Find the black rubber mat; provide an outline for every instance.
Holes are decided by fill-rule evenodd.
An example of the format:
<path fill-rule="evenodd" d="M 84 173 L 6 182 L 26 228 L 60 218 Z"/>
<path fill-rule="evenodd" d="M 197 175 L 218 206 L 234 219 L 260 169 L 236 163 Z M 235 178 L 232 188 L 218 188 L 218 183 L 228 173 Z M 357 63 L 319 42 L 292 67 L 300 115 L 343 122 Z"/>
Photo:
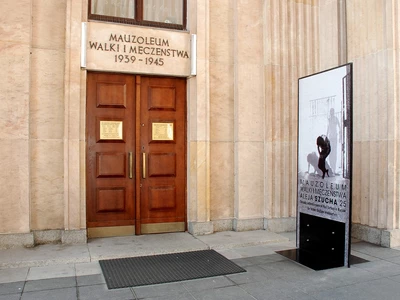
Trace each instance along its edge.
<path fill-rule="evenodd" d="M 129 287 L 180 281 L 245 272 L 245 270 L 237 265 L 214 250 L 203 250 L 199 251 L 149 256 L 104 260 L 99 261 L 102 271 L 109 289 Z"/>

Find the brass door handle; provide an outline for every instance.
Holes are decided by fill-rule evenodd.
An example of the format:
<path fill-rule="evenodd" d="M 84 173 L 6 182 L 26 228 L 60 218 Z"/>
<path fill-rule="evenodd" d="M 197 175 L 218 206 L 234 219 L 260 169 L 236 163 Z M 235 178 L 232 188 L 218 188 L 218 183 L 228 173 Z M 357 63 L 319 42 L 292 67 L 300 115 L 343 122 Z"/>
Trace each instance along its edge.
<path fill-rule="evenodd" d="M 146 177 L 146 153 L 142 153 L 142 176 L 144 180 Z"/>
<path fill-rule="evenodd" d="M 129 152 L 129 178 L 132 179 L 133 177 L 133 153 L 131 152 Z"/>

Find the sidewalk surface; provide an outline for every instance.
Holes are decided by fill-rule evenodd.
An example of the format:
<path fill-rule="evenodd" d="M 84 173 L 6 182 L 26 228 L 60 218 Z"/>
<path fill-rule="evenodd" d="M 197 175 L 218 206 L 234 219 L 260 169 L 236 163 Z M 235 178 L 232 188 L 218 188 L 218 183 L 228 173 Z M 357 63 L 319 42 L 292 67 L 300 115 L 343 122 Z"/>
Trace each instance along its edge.
<path fill-rule="evenodd" d="M 83 245 L 44 245 L 29 249 L 19 248 L 0 250 L 0 300 L 63 299 L 73 300 L 80 299 L 171 299 L 175 300 L 216 299 L 321 299 L 400 300 L 400 248 L 394 249 L 384 248 L 363 242 L 352 241 L 352 254 L 369 261 L 364 263 L 353 265 L 349 268 L 344 267 L 320 271 L 312 270 L 275 253 L 277 251 L 295 248 L 295 233 L 276 234 L 261 230 L 246 232 L 222 232 L 204 236 L 195 237 L 187 233 L 176 233 L 112 238 L 94 239 Z M 108 290 L 98 262 L 99 259 L 117 258 L 199 250 L 214 249 L 244 268 L 248 271 L 237 274 L 156 285 Z"/>

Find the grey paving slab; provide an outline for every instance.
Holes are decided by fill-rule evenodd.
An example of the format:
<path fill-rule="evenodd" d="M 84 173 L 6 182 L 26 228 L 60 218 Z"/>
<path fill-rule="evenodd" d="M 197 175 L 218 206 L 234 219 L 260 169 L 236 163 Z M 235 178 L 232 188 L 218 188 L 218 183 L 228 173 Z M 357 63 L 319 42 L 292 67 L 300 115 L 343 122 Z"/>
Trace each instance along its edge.
<path fill-rule="evenodd" d="M 364 259 L 368 261 L 373 261 L 380 260 L 380 258 L 369 255 L 358 251 L 356 251 L 352 249 L 351 252 L 351 254 L 357 257 Z"/>
<path fill-rule="evenodd" d="M 78 299 L 77 295 L 77 291 L 76 288 L 66 288 L 62 289 L 48 290 L 23 293 L 21 299 L 22 300 L 76 300 Z"/>
<path fill-rule="evenodd" d="M 182 282 L 183 286 L 190 292 L 194 292 L 211 289 L 225 287 L 234 285 L 234 283 L 227 278 L 223 276 L 220 276 L 216 277 L 212 277 L 208 278 L 185 281 Z"/>
<path fill-rule="evenodd" d="M 352 245 L 352 249 L 359 252 L 375 257 L 382 259 L 393 257 L 399 257 L 400 255 L 400 251 L 395 249 L 385 248 L 379 246 L 364 242 L 360 242 Z"/>
<path fill-rule="evenodd" d="M 329 276 L 330 280 L 339 281 L 343 282 L 343 285 L 347 285 L 362 282 L 375 280 L 384 277 L 378 273 L 374 273 L 364 269 L 355 267 L 354 266 L 349 268 L 345 267 L 338 268 L 321 271 L 317 272 L 317 274 L 325 275 Z"/>
<path fill-rule="evenodd" d="M 269 263 L 260 264 L 259 267 L 264 269 L 264 271 L 274 278 L 278 277 L 282 277 L 290 275 L 293 276 L 301 276 L 309 274 L 314 272 L 316 272 L 304 266 L 290 260 L 283 260 L 281 261 L 280 261 Z"/>
<path fill-rule="evenodd" d="M 400 265 L 400 256 L 395 256 L 397 257 L 389 257 L 385 258 L 385 260 L 396 264 Z"/>
<path fill-rule="evenodd" d="M 263 282 L 274 277 L 273 276 L 272 274 L 268 274 L 265 269 L 261 268 L 258 266 L 250 266 L 248 267 L 243 267 L 245 268 L 247 272 L 229 275 L 226 275 L 227 279 L 228 278 L 236 284 L 243 284 L 255 282 Z"/>
<path fill-rule="evenodd" d="M 378 274 L 382 276 L 391 276 L 400 275 L 400 265 L 396 264 L 387 261 L 381 260 L 377 260 L 379 261 L 375 261 L 359 264 L 354 265 L 353 268 L 359 268 L 368 271 L 372 273 Z"/>
<path fill-rule="evenodd" d="M 0 283 L 14 282 L 19 281 L 24 281 L 26 280 L 29 269 L 28 267 L 23 267 L 25 268 L 14 268 L 0 269 Z"/>
<path fill-rule="evenodd" d="M 307 294 L 300 291 L 292 291 L 288 285 L 284 288 L 279 288 L 274 286 L 268 285 L 261 285 L 258 283 L 251 283 L 249 284 L 241 285 L 240 287 L 253 297 L 258 300 L 268 299 L 269 300 L 273 299 L 276 300 L 290 300 L 297 299 L 295 300 L 306 299 L 310 299 L 310 295 Z"/>
<path fill-rule="evenodd" d="M 0 295 L 15 294 L 20 294 L 22 293 L 25 282 L 23 281 L 19 281 L 21 282 L 4 283 L 0 284 Z"/>
<path fill-rule="evenodd" d="M 198 300 L 208 300 L 212 299 L 225 300 L 234 300 L 238 299 L 243 300 L 254 300 L 254 297 L 250 295 L 238 286 L 233 286 L 229 287 L 226 287 L 217 289 L 213 289 L 196 293 L 193 293 L 194 298 Z"/>
<path fill-rule="evenodd" d="M 246 260 L 254 265 L 258 265 L 263 264 L 276 262 L 281 261 L 285 261 L 289 260 L 285 257 L 281 255 L 275 253 L 270 255 L 266 255 L 251 257 L 245 258 Z"/>
<path fill-rule="evenodd" d="M 288 241 L 290 242 L 276 243 L 265 245 L 265 247 L 267 247 L 272 251 L 280 251 L 284 250 L 295 249 L 296 247 L 296 243 L 293 241 Z"/>
<path fill-rule="evenodd" d="M 88 245 L 92 261 L 103 259 L 126 257 L 134 257 L 138 256 L 171 253 L 191 251 L 208 249 L 208 246 L 188 233 L 181 232 L 179 233 L 173 233 L 158 235 L 147 235 L 123 237 L 111 238 L 102 238 L 89 240 Z"/>
<path fill-rule="evenodd" d="M 289 239 L 289 241 L 294 241 L 295 243 L 296 239 L 296 231 L 293 231 L 289 232 L 283 232 L 278 234 Z"/>
<path fill-rule="evenodd" d="M 251 257 L 265 255 L 275 254 L 275 251 L 267 247 L 263 246 L 251 246 L 249 247 L 244 247 L 236 248 L 235 251 L 242 257 Z"/>
<path fill-rule="evenodd" d="M 58 289 L 72 287 L 76 287 L 76 278 L 74 277 L 65 277 L 63 278 L 55 278 L 38 280 L 28 281 L 25 283 L 24 292 L 38 291 L 54 289 Z"/>
<path fill-rule="evenodd" d="M 93 285 L 102 284 L 106 283 L 103 275 L 101 274 L 97 274 L 95 275 L 91 275 L 77 276 L 76 278 L 77 284 L 78 286 L 82 286 Z"/>
<path fill-rule="evenodd" d="M 177 295 L 170 295 L 153 298 L 143 298 L 141 299 L 150 300 L 195 300 L 195 298 L 188 292 L 185 293 Z"/>
<path fill-rule="evenodd" d="M 216 249 L 215 251 L 219 253 L 225 257 L 229 259 L 235 259 L 242 258 L 242 255 L 238 253 L 235 249 Z"/>
<path fill-rule="evenodd" d="M 169 283 L 165 284 L 151 285 L 139 287 L 133 287 L 132 289 L 137 297 L 141 299 L 142 298 L 150 298 L 170 296 L 183 294 L 187 292 L 187 291 L 181 281 L 176 283 Z"/>
<path fill-rule="evenodd" d="M 51 245 L 41 245 L 31 248 L 23 248 L 5 249 L 1 250 L 0 261 L 0 269 L 7 268 L 29 267 L 34 266 L 39 266 L 57 264 L 61 264 L 81 262 L 90 262 L 90 257 L 87 245 L 73 245 L 53 244 Z"/>
<path fill-rule="evenodd" d="M 314 292 L 334 289 L 336 288 L 349 285 L 350 284 L 338 278 L 333 277 L 328 274 L 320 272 L 311 271 L 310 273 L 304 274 L 298 275 L 300 274 L 288 274 L 280 279 L 284 281 L 290 285 L 290 289 L 301 292 L 302 293 L 309 294 Z"/>
<path fill-rule="evenodd" d="M 197 236 L 197 239 L 200 240 L 206 244 L 212 249 L 218 250 L 219 249 L 227 249 L 243 247 L 259 245 L 267 244 L 272 243 L 285 242 L 289 241 L 289 239 L 278 234 L 270 232 L 263 230 L 255 230 L 257 231 L 237 232 L 232 231 L 224 232 L 219 232 L 209 235 Z"/>
<path fill-rule="evenodd" d="M 359 283 L 338 288 L 334 289 L 316 292 L 311 294 L 314 298 L 322 300 L 331 300 L 335 299 L 339 300 L 377 300 L 375 299 L 384 300 L 398 300 L 400 293 L 400 285 L 395 282 L 385 278 Z"/>
<path fill-rule="evenodd" d="M 108 290 L 105 284 L 95 285 L 88 286 L 78 287 L 79 300 L 131 300 L 136 298 L 130 288 Z"/>
<path fill-rule="evenodd" d="M 76 276 L 92 275 L 101 274 L 102 272 L 100 265 L 98 261 L 94 261 L 96 262 L 83 263 L 79 263 L 75 264 Z"/>
<path fill-rule="evenodd" d="M 392 280 L 400 283 L 400 275 L 396 275 L 398 276 L 393 276 L 387 277 Z"/>
<path fill-rule="evenodd" d="M 54 265 L 39 267 L 31 267 L 27 276 L 27 280 L 36 280 L 53 278 L 68 277 L 72 277 L 76 275 L 75 268 L 74 264 L 61 264 L 59 265 Z"/>
<path fill-rule="evenodd" d="M 0 300 L 20 300 L 21 296 L 20 294 L 11 294 L 7 295 L 0 295 Z"/>

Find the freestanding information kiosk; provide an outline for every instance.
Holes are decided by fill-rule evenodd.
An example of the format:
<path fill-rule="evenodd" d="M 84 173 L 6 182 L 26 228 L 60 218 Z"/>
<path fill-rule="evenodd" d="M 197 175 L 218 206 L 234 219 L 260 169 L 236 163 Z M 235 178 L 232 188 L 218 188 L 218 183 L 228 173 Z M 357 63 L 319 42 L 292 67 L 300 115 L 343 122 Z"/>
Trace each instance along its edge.
<path fill-rule="evenodd" d="M 339 67 L 301 78 L 298 82 L 298 138 L 297 203 L 297 249 L 277 252 L 315 270 L 319 270 L 350 265 L 351 193 L 352 155 L 352 64 L 347 64 Z"/>

